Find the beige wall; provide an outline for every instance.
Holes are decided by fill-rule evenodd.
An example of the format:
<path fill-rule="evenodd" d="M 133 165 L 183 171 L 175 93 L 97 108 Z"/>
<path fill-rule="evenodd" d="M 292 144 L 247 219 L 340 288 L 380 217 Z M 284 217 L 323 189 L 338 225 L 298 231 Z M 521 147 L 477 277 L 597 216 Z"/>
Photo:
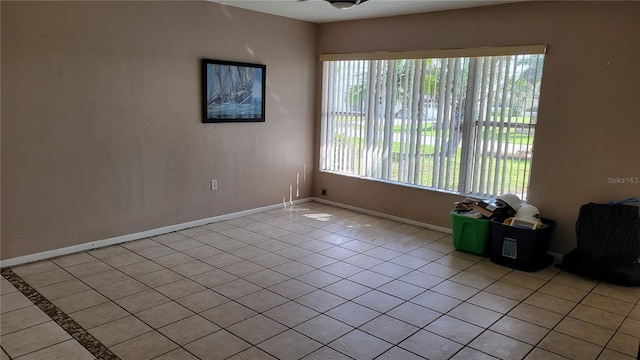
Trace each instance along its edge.
<path fill-rule="evenodd" d="M 575 247 L 574 225 L 581 204 L 589 202 L 608 202 L 633 196 L 640 197 L 640 184 L 613 184 L 608 182 L 607 177 L 640 177 L 640 2 L 533 2 L 388 18 L 328 24 L 319 26 L 318 53 L 334 53 L 451 48 L 548 43 L 536 133 L 529 201 L 541 210 L 542 215 L 558 222 L 552 239 L 551 250 L 565 252 Z M 460 196 L 323 173 L 316 170 L 314 174 L 314 194 L 319 197 L 321 187 L 329 188 L 326 199 L 450 228 L 449 213 Z M 316 119 L 316 162 L 318 158 L 319 123 Z"/>
<path fill-rule="evenodd" d="M 1 2 L 2 137 L 1 142 L 2 168 L 1 259 L 5 259 L 278 203 L 288 198 L 293 185 L 294 200 L 311 196 L 316 25 L 204 2 Z M 265 123 L 237 124 L 201 124 L 200 61 L 201 57 L 267 64 L 267 118 Z M 210 179 L 218 178 L 219 190 L 210 191 Z"/>

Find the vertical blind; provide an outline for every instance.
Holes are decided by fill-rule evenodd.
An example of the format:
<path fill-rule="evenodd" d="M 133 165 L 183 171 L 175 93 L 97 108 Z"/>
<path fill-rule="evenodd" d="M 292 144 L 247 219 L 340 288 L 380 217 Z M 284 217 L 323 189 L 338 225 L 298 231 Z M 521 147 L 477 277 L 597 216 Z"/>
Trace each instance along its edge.
<path fill-rule="evenodd" d="M 362 59 L 332 60 L 336 55 L 325 56 L 323 63 L 322 121 L 320 170 L 487 197 L 513 193 L 526 200 L 530 175 L 533 144 L 544 57 L 544 46 L 515 51 L 505 48 L 506 55 L 476 56 L 434 56 L 447 55 L 446 51 L 428 53 L 423 59 L 412 52 L 408 58 L 394 58 L 393 54 L 385 53 Z"/>

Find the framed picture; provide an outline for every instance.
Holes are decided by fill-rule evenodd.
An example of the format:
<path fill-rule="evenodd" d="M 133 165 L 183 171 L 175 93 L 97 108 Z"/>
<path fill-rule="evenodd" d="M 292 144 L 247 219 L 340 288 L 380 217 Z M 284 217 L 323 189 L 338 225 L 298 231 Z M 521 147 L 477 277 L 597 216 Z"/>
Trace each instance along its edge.
<path fill-rule="evenodd" d="M 266 65 L 216 60 L 202 59 L 202 66 L 203 123 L 233 122 L 265 122 L 265 97 Z"/>

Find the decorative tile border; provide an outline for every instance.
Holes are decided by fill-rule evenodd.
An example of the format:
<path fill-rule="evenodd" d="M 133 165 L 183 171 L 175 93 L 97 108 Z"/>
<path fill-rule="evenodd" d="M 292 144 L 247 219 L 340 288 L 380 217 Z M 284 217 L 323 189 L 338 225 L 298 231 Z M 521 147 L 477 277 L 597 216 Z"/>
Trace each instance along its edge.
<path fill-rule="evenodd" d="M 9 268 L 0 270 L 0 274 L 46 314 L 59 325 L 93 355 L 98 359 L 109 360 L 120 360 L 120 358 L 112 352 L 105 346 L 65 313 L 43 296 Z"/>

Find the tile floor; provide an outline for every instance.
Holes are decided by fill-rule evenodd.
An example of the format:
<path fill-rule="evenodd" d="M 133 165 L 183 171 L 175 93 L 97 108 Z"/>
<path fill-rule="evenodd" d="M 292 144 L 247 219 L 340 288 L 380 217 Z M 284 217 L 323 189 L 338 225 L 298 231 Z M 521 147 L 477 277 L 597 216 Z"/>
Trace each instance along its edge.
<path fill-rule="evenodd" d="M 492 264 L 487 258 L 453 250 L 451 235 L 318 203 L 311 202 L 141 240 L 47 260 L 8 269 L 44 299 L 45 305 L 37 306 L 24 295 L 31 290 L 18 291 L 7 279 L 1 278 L 1 359 L 235 359 L 565 359 L 636 359 L 640 335 L 640 288 L 625 288 L 578 277 L 551 267 L 531 274 Z"/>

